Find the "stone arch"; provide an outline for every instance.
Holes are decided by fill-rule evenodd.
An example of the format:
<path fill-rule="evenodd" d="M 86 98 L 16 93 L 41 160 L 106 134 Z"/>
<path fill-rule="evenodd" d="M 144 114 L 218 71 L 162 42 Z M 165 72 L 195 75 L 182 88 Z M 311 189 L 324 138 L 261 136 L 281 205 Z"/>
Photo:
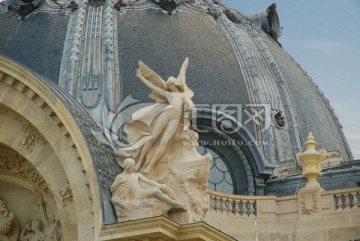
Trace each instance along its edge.
<path fill-rule="evenodd" d="M 272 173 L 275 167 L 270 165 L 266 160 L 256 140 L 248 130 L 242 124 L 238 122 L 232 117 L 224 113 L 218 112 L 216 113 L 209 109 L 199 109 L 193 122 L 195 122 L 195 126 L 200 128 L 199 132 L 200 138 L 205 135 L 200 132 L 207 133 L 218 138 L 218 140 L 231 143 L 231 147 L 227 147 L 227 156 L 231 155 L 233 159 L 239 160 L 237 164 L 241 164 L 243 166 L 248 186 L 246 195 L 253 195 L 257 194 L 259 195 L 263 194 L 263 183 L 260 179 L 264 177 L 269 177 Z M 222 132 L 217 132 L 213 126 L 221 124 L 214 119 L 215 116 L 217 120 L 227 120 L 227 127 L 230 133 Z M 241 187 L 238 187 L 237 193 L 240 192 Z M 241 180 L 237 177 L 240 180 L 234 180 L 238 183 Z M 211 138 L 207 141 L 214 141 Z M 233 168 L 237 168 L 234 165 Z M 228 151 L 231 150 L 231 153 Z"/>
<path fill-rule="evenodd" d="M 59 189 L 56 183 L 57 174 L 61 173 L 60 178 L 66 178 L 73 195 L 73 206 L 75 213 L 69 210 L 63 212 L 62 221 L 71 220 L 71 215 L 76 215 L 76 219 L 70 222 L 72 233 L 66 240 L 93 240 L 101 224 L 102 211 L 100 189 L 95 169 L 92 161 L 92 157 L 82 133 L 72 115 L 61 100 L 50 87 L 29 71 L 4 57 L 0 56 L 0 105 L 8 112 L 29 123 L 29 131 L 20 130 L 21 124 L 15 127 L 8 119 L 4 125 L 12 125 L 19 130 L 13 131 L 8 128 L 2 129 L 0 141 L 19 153 L 34 165 L 48 183 L 51 192 L 55 197 Z M 22 145 L 22 140 L 26 145 L 26 138 L 30 138 L 30 143 L 32 150 Z M 48 159 L 57 164 L 58 169 L 51 169 Z M 61 205 L 57 201 L 57 206 Z"/>

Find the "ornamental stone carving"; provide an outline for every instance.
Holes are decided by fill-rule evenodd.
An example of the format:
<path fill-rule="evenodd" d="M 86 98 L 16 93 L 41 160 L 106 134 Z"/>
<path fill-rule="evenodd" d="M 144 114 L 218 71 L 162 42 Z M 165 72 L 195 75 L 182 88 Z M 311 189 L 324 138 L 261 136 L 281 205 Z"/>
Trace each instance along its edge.
<path fill-rule="evenodd" d="M 34 151 L 33 150 L 33 147 L 37 144 L 44 145 L 48 143 L 41 133 L 28 121 L 21 116 L 12 111 L 9 110 L 4 108 L 0 108 L 0 114 L 4 115 L 18 121 L 22 124 L 22 128 L 25 135 L 24 139 L 20 141 L 19 146 L 21 146 L 30 152 Z"/>
<path fill-rule="evenodd" d="M 7 209 L 6 204 L 3 200 L 0 199 L 0 240 L 3 241 L 16 241 L 19 235 L 19 224 L 17 223 L 16 216 L 15 214 Z"/>
<path fill-rule="evenodd" d="M 63 205 L 63 207 L 66 207 L 69 203 L 73 201 L 73 196 L 72 191 L 69 185 L 68 185 L 64 187 L 63 187 L 58 193 L 62 201 Z"/>
<path fill-rule="evenodd" d="M 33 150 L 33 147 L 37 144 L 44 145 L 48 143 L 46 140 L 38 130 L 31 124 L 27 121 L 24 121 L 23 124 L 23 131 L 25 134 L 25 139 L 20 142 L 19 145 L 23 147 L 30 152 L 34 151 Z"/>
<path fill-rule="evenodd" d="M 48 188 L 47 184 L 43 178 L 38 171 L 34 168 L 32 164 L 31 164 L 18 154 L 14 151 L 7 149 L 3 147 L 0 147 L 0 172 L 9 175 L 18 176 L 22 178 L 27 180 L 28 182 L 32 183 L 45 193 L 48 193 Z"/>
<path fill-rule="evenodd" d="M 185 59 L 177 78 L 170 76 L 166 82 L 140 60 L 137 75 L 152 91 L 150 98 L 155 99 L 157 103 L 139 110 L 132 114 L 132 120 L 126 123 L 124 127 L 129 143 L 116 151 L 118 164 L 126 169 L 127 167 L 125 160 L 133 159 L 135 163 L 134 168 L 138 182 L 144 182 L 151 186 L 145 192 L 158 192 L 156 197 L 181 212 L 175 214 L 169 213 L 170 218 L 181 223 L 186 223 L 205 220 L 208 209 L 208 202 L 206 196 L 207 182 L 212 158 L 210 154 L 203 156 L 197 153 L 196 149 L 198 134 L 190 129 L 190 122 L 194 108 L 194 104 L 191 99 L 194 93 L 186 86 L 185 77 L 189 59 Z M 124 175 L 120 174 L 112 185 L 113 201 L 114 207 L 121 203 L 117 199 L 127 200 L 128 187 L 122 179 Z M 159 196 L 165 194 L 173 201 Z M 129 213 L 130 219 L 141 217 L 139 215 L 133 217 Z M 118 219 L 122 217 L 118 211 Z M 156 205 L 152 204 L 153 210 Z M 147 179 L 156 180 L 154 182 Z M 154 191 L 154 187 L 159 190 Z"/>
<path fill-rule="evenodd" d="M 318 187 L 306 187 L 299 190 L 298 197 L 299 217 L 306 216 L 306 217 L 316 215 L 321 213 L 322 206 L 321 195 L 322 191 L 323 193 L 323 189 Z"/>
<path fill-rule="evenodd" d="M 146 177 L 140 173 L 134 173 L 135 165 L 135 161 L 129 158 L 124 161 L 124 172 L 118 175 L 111 187 L 112 196 L 111 200 L 115 208 L 118 217 L 118 221 L 125 221 L 132 219 L 156 216 L 165 215 L 171 210 L 174 212 L 179 211 L 185 211 L 186 204 L 179 202 L 176 196 L 170 188 L 163 184 L 160 184 Z"/>
<path fill-rule="evenodd" d="M 39 215 L 35 215 L 26 221 L 25 226 L 22 230 L 19 236 L 19 241 L 58 241 L 62 240 L 62 233 L 60 225 L 60 222 L 56 219 L 55 215 L 50 212 L 50 209 L 45 202 L 41 193 L 37 190 L 33 191 L 38 197 L 38 202 L 36 205 Z"/>
<path fill-rule="evenodd" d="M 324 150 L 316 151 L 315 148 L 317 146 L 317 142 L 316 142 L 312 133 L 310 132 L 307 138 L 307 142 L 305 142 L 306 151 L 302 153 L 297 153 L 296 158 L 302 163 L 303 167 L 302 175 L 309 181 L 306 183 L 306 187 L 315 186 L 320 187 L 320 185 L 317 181 L 316 179 L 322 176 L 321 169 L 321 165 L 322 161 L 326 158 L 326 151 Z"/>
<path fill-rule="evenodd" d="M 317 181 L 317 178 L 322 176 L 321 169 L 321 163 L 327 156 L 325 150 L 316 151 L 315 148 L 317 146 L 317 142 L 315 142 L 313 134 L 310 132 L 305 143 L 306 151 L 302 153 L 297 153 L 297 159 L 302 163 L 303 167 L 302 175 L 309 180 L 304 187 L 300 189 L 298 193 L 298 197 L 299 217 L 308 216 L 312 216 L 316 214 L 320 214 L 322 209 L 322 203 L 321 196 L 324 190 Z"/>

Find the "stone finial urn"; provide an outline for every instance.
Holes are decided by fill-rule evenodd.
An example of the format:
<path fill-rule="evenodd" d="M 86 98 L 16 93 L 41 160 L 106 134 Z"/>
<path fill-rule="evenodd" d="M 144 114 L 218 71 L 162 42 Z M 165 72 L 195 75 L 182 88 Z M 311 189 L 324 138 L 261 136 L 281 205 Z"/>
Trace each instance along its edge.
<path fill-rule="evenodd" d="M 326 152 L 327 151 L 323 150 L 318 151 L 314 149 L 317 145 L 317 143 L 314 138 L 313 134 L 310 131 L 307 138 L 307 140 L 304 145 L 306 149 L 306 151 L 301 153 L 297 153 L 296 157 L 301 163 L 303 167 L 302 174 L 309 181 L 306 183 L 306 187 L 308 187 L 315 186 L 320 187 L 320 185 L 317 181 L 317 177 L 318 178 L 322 176 L 321 169 L 321 162 L 327 157 Z"/>

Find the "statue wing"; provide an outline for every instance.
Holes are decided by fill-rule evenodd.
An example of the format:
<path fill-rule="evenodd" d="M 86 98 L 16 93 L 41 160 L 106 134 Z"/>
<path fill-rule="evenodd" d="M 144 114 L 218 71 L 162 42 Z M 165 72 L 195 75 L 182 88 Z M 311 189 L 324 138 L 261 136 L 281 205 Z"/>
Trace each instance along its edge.
<path fill-rule="evenodd" d="M 168 91 L 168 89 L 165 81 L 154 71 L 147 66 L 141 61 L 139 61 L 139 69 L 144 78 L 146 79 L 156 86 L 160 88 Z M 149 97 L 157 102 L 163 103 L 167 103 L 167 99 L 163 96 L 154 91 L 153 90 L 149 96 Z"/>
<path fill-rule="evenodd" d="M 186 57 L 185 61 L 184 61 L 180 70 L 180 72 L 177 78 L 180 83 L 184 86 L 185 92 L 188 98 L 191 99 L 194 95 L 193 91 L 189 89 L 187 85 L 186 84 L 186 72 L 189 61 L 188 57 Z"/>

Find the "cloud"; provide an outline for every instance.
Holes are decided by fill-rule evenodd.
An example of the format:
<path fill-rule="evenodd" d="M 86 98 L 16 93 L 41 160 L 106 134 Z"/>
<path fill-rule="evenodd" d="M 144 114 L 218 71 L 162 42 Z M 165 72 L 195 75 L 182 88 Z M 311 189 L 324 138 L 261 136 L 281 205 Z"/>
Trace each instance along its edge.
<path fill-rule="evenodd" d="M 342 42 L 328 41 L 313 41 L 311 42 L 305 43 L 305 48 L 318 51 L 325 53 L 331 54 L 336 53 L 340 53 L 348 48 L 346 44 Z"/>

